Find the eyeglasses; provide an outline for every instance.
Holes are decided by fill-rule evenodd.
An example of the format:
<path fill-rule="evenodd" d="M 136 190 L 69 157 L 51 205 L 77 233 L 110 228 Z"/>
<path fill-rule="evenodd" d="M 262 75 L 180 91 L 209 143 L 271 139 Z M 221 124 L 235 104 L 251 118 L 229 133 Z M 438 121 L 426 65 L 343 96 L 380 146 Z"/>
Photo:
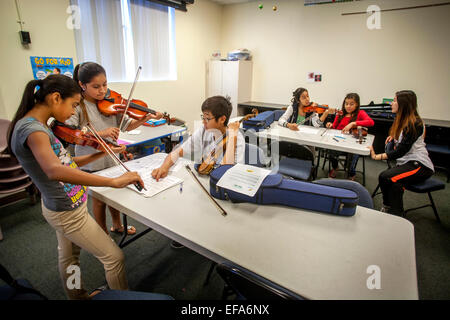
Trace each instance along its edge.
<path fill-rule="evenodd" d="M 208 123 L 211 119 L 212 120 L 215 118 L 208 118 L 204 117 L 203 113 L 201 116 L 200 114 L 201 120 L 205 121 L 205 119 Z"/>

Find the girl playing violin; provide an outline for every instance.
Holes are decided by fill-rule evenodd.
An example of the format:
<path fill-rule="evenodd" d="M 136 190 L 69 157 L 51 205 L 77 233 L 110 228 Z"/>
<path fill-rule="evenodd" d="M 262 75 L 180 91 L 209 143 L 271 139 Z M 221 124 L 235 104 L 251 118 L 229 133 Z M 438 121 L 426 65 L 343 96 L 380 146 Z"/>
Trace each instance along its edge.
<path fill-rule="evenodd" d="M 373 147 L 370 147 L 372 160 L 396 160 L 397 166 L 383 171 L 379 176 L 379 183 L 383 196 L 383 205 L 380 211 L 400 215 L 403 211 L 403 186 L 407 184 L 415 184 L 425 180 L 432 176 L 434 172 L 434 167 L 432 162 L 429 157 L 424 140 L 425 136 L 425 127 L 423 122 L 417 111 L 417 98 L 415 92 L 407 90 L 397 92 L 391 107 L 396 116 L 393 124 L 390 129 L 388 138 L 386 140 L 386 152 L 381 154 L 375 154 Z"/>
<path fill-rule="evenodd" d="M 8 131 L 8 146 L 42 194 L 42 212 L 45 219 L 56 231 L 58 241 L 59 271 L 67 296 L 71 299 L 90 298 L 82 287 L 78 289 L 68 288 L 67 279 L 74 272 L 68 267 L 79 266 L 80 247 L 95 256 L 103 263 L 108 284 L 111 289 L 124 290 L 128 288 L 122 251 L 101 229 L 88 213 L 87 204 L 87 189 L 85 185 L 121 188 L 136 182 L 144 184 L 138 174 L 132 171 L 117 178 L 109 178 L 91 174 L 79 170 L 77 166 L 82 166 L 104 157 L 105 153 L 100 152 L 72 158 L 46 124 L 51 116 L 62 123 L 74 114 L 81 97 L 80 90 L 76 82 L 64 75 L 51 75 L 42 80 L 31 80 L 25 88 L 21 102 Z"/>
<path fill-rule="evenodd" d="M 158 119 L 162 117 L 161 113 L 153 114 L 149 113 L 140 120 L 135 120 L 125 115 L 118 113 L 110 116 L 102 114 L 97 106 L 98 103 L 104 99 L 108 90 L 106 72 L 102 66 L 93 62 L 87 62 L 75 66 L 73 79 L 80 85 L 82 93 L 82 99 L 79 106 L 76 110 L 74 115 L 65 123 L 69 125 L 84 127 L 88 121 L 96 128 L 102 138 L 117 140 L 119 136 L 119 126 L 123 115 L 122 127 L 120 130 L 125 131 L 129 131 L 138 127 L 150 119 Z M 93 212 L 95 219 L 105 232 L 108 233 L 106 225 L 106 204 L 93 197 Z M 88 172 L 93 172 L 107 168 L 115 165 L 113 158 L 105 157 L 82 167 L 81 169 Z M 124 232 L 120 217 L 120 212 L 112 207 L 108 207 L 111 214 L 113 226 L 111 228 L 111 232 L 122 233 Z M 88 155 L 97 151 L 88 146 L 75 145 L 75 156 Z M 136 234 L 136 229 L 132 226 L 128 226 L 127 234 Z M 123 146 L 121 151 L 125 151 L 125 146 Z"/>
<path fill-rule="evenodd" d="M 282 115 L 278 121 L 279 125 L 290 129 L 298 132 L 298 125 L 310 125 L 316 127 L 322 127 L 325 120 L 329 114 L 335 114 L 335 109 L 331 108 L 327 108 L 319 118 L 318 112 L 307 112 L 305 109 L 309 106 L 317 108 L 318 104 L 310 101 L 308 90 L 304 88 L 297 88 L 293 93 L 293 97 L 291 100 L 291 105 L 287 108 L 286 112 Z"/>
<path fill-rule="evenodd" d="M 325 127 L 341 130 L 346 134 L 350 133 L 351 129 L 359 126 L 366 127 L 370 127 L 374 125 L 374 121 L 370 118 L 364 110 L 360 110 L 360 96 L 356 93 L 348 93 L 343 101 L 342 110 L 342 114 L 336 115 L 333 123 L 328 122 Z M 332 168 L 329 173 L 329 177 L 334 178 L 336 177 L 336 171 L 338 167 L 338 156 L 342 154 L 341 152 L 329 150 L 329 155 Z M 356 167 L 359 156 L 357 155 L 353 155 L 348 174 L 350 179 L 354 181 L 356 173 Z"/>

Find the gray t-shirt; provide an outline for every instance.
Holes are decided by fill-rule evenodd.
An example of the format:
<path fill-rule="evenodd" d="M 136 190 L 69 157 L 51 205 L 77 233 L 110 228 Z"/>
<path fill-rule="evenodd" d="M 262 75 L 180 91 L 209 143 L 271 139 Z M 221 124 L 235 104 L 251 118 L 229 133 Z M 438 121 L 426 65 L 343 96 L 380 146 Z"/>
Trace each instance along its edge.
<path fill-rule="evenodd" d="M 84 100 L 88 117 L 90 122 L 98 132 L 111 127 L 119 127 L 122 115 L 120 114 L 109 116 L 104 115 L 100 112 L 95 104 L 88 101 Z M 89 171 L 96 171 L 111 167 L 116 165 L 114 161 L 110 156 L 105 156 L 80 168 Z M 78 106 L 74 115 L 65 122 L 65 124 L 83 127 L 87 124 L 87 120 L 82 111 L 81 106 Z M 75 145 L 75 156 L 89 155 L 98 152 L 98 150 L 88 146 Z M 126 115 L 122 125 L 122 131 L 128 127 L 132 120 L 131 118 Z"/>
<path fill-rule="evenodd" d="M 12 136 L 11 146 L 15 155 L 25 171 L 31 178 L 41 193 L 45 207 L 54 211 L 67 211 L 76 209 L 82 204 L 87 201 L 87 186 L 75 185 L 49 179 L 39 165 L 27 143 L 28 136 L 33 133 L 39 131 L 46 133 L 49 136 L 50 144 L 55 154 L 63 165 L 77 168 L 76 164 L 72 159 L 71 155 L 65 149 L 53 132 L 46 127 L 39 121 L 31 117 L 27 117 L 18 121 L 15 126 Z"/>

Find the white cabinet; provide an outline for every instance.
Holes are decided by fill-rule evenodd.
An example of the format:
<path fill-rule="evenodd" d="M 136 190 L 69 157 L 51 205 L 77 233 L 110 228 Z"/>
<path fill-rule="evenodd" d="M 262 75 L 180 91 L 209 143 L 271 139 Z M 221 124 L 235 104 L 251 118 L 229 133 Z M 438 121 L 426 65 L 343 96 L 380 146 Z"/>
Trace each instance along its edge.
<path fill-rule="evenodd" d="M 228 96 L 231 98 L 231 102 L 233 106 L 231 117 L 237 117 L 237 104 L 243 102 L 251 101 L 252 75 L 252 61 L 225 61 L 213 60 L 208 62 L 207 75 L 207 90 L 206 94 L 207 98 L 216 95 Z"/>

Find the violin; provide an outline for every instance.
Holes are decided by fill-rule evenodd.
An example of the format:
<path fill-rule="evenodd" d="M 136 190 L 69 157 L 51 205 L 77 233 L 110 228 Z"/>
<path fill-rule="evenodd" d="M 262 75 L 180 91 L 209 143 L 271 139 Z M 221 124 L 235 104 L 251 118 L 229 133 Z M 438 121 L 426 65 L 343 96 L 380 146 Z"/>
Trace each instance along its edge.
<path fill-rule="evenodd" d="M 357 142 L 361 144 L 364 142 L 368 133 L 368 129 L 366 127 L 358 126 L 355 128 L 350 129 L 352 136 L 359 140 Z"/>
<path fill-rule="evenodd" d="M 109 145 L 115 146 L 119 146 L 116 142 L 106 141 L 98 135 L 98 132 L 92 132 L 96 135 L 85 132 L 73 126 L 66 125 L 55 120 L 49 125 L 56 136 L 66 142 L 66 143 L 75 144 L 86 146 L 89 146 L 107 153 L 115 162 L 121 165 L 129 172 L 130 171 L 110 149 Z M 140 191 L 144 188 L 138 181 L 133 185 Z M 124 150 L 124 157 L 128 160 L 126 152 Z M 91 128 L 90 124 L 86 124 L 88 128 Z M 88 129 L 91 130 L 96 130 L 94 129 Z"/>
<path fill-rule="evenodd" d="M 214 168 L 220 154 L 216 153 L 216 149 L 218 150 L 222 150 L 222 154 L 224 154 L 226 150 L 226 146 L 228 138 L 227 132 L 218 141 L 215 146 L 210 153 L 205 157 L 203 159 L 202 163 L 198 166 L 197 170 L 199 174 L 204 175 L 209 175 Z M 237 122 L 241 123 L 258 115 L 258 111 L 255 107 L 251 113 L 246 115 Z"/>
<path fill-rule="evenodd" d="M 97 102 L 97 107 L 101 113 L 107 116 L 115 115 L 119 113 L 124 113 L 127 106 L 128 100 L 123 98 L 120 94 L 112 90 L 108 89 L 106 94 L 103 100 Z M 150 109 L 144 101 L 135 99 L 132 99 L 126 112 L 127 115 L 136 120 L 140 120 L 144 118 L 148 113 L 156 114 L 155 110 Z"/>
<path fill-rule="evenodd" d="M 326 112 L 324 111 L 331 108 L 327 105 L 320 105 L 314 106 L 310 105 L 308 106 L 303 107 L 304 112 L 308 113 L 311 112 L 315 112 L 319 114 Z M 336 112 L 338 112 L 337 110 Z"/>
<path fill-rule="evenodd" d="M 83 131 L 74 126 L 70 126 L 55 120 L 49 125 L 56 137 L 57 137 L 69 144 L 74 144 L 84 146 L 88 146 L 101 151 L 106 151 L 103 146 L 101 142 L 93 136 L 93 135 Z M 122 154 L 126 160 L 132 159 L 134 157 L 130 154 L 125 151 Z M 117 147 L 120 145 L 115 142 L 109 140 L 105 140 L 106 143 L 111 146 Z"/>

